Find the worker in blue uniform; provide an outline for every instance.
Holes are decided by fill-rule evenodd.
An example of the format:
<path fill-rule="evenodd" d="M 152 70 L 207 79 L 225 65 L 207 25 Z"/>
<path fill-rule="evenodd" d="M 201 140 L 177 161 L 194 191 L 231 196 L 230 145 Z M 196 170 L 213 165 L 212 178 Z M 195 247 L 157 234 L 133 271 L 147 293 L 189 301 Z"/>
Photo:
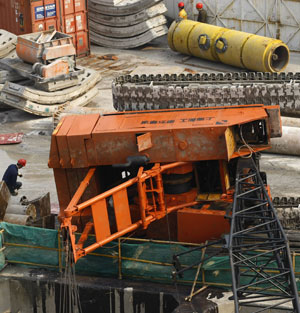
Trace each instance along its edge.
<path fill-rule="evenodd" d="M 22 184 L 22 183 L 17 181 L 17 176 L 22 177 L 22 174 L 19 174 L 18 170 L 26 165 L 26 160 L 24 159 L 19 159 L 17 163 L 18 164 L 13 164 L 9 165 L 4 174 L 2 180 L 5 181 L 6 184 L 12 196 L 13 194 L 14 196 L 18 194 L 18 190 L 21 188 Z"/>

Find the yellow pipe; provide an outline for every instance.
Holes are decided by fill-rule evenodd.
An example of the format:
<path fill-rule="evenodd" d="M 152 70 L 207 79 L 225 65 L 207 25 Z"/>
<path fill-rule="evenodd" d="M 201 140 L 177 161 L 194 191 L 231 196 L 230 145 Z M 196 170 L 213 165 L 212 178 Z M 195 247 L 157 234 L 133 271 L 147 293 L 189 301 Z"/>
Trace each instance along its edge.
<path fill-rule="evenodd" d="M 280 40 L 234 30 L 189 20 L 183 20 L 178 22 L 174 21 L 169 29 L 168 36 L 168 43 L 171 49 L 182 53 L 195 56 L 201 58 L 251 70 L 265 72 L 279 72 L 284 70 L 289 61 L 289 48 Z"/>

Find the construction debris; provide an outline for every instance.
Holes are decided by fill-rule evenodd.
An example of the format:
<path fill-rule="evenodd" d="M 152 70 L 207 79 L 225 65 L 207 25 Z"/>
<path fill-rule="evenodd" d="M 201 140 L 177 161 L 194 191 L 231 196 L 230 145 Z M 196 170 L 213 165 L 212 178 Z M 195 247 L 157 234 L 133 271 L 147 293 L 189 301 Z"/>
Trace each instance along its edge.
<path fill-rule="evenodd" d="M 72 36 L 59 32 L 50 30 L 50 31 L 39 32 L 35 33 L 18 36 L 17 39 L 16 51 L 19 58 L 29 64 L 33 64 L 31 71 L 34 73 L 35 77 L 42 79 L 55 77 L 64 75 L 68 76 L 76 71 L 76 51 L 72 40 Z"/>
<path fill-rule="evenodd" d="M 35 82 L 36 86 L 41 89 L 46 89 L 46 91 L 51 91 L 65 88 L 74 85 L 73 79 L 77 79 L 79 74 L 80 74 L 85 70 L 76 68 L 76 52 L 72 42 L 72 37 L 68 35 L 55 31 L 47 31 L 19 36 L 17 38 L 16 53 L 17 51 L 18 58 L 6 58 L 0 61 L 1 68 L 7 71 L 15 73 L 22 77 L 27 78 Z M 55 82 L 49 85 L 53 88 L 51 89 L 47 88 L 49 82 Z"/>
<path fill-rule="evenodd" d="M 15 50 L 16 46 L 17 38 L 17 36 L 13 34 L 2 29 L 0 29 L 0 59 L 6 57 Z"/>
<path fill-rule="evenodd" d="M 8 192 L 4 193 L 5 187 L 3 189 L 3 182 L 1 182 L 2 189 L 0 195 L 0 200 L 3 200 L 5 197 L 5 201 L 0 202 L 0 220 L 10 223 L 24 225 L 47 228 L 54 228 L 54 215 L 51 214 L 50 194 L 49 192 L 37 198 L 32 200 L 28 200 L 26 196 L 22 196 L 19 203 L 8 203 L 7 197 L 7 193 Z"/>
<path fill-rule="evenodd" d="M 40 75 L 50 75 L 52 68 L 47 66 L 43 67 L 40 63 L 35 63 L 34 65 L 26 63 L 22 60 L 18 58 L 13 59 L 5 58 L 0 61 L 0 67 L 11 72 L 17 73 L 20 77 L 27 78 L 33 81 L 36 87 L 43 90 L 48 91 L 54 91 L 63 89 L 72 86 L 78 82 L 78 76 L 85 71 L 82 69 L 77 69 L 69 73 L 65 74 L 65 68 L 63 68 L 61 74 L 53 73 L 54 77 L 44 77 Z M 39 73 L 33 72 L 35 71 L 39 71 Z M 50 69 L 50 71 L 44 71 Z"/>
<path fill-rule="evenodd" d="M 14 82 L 15 81 L 19 81 L 24 79 L 23 77 L 13 70 L 0 70 L 0 84 L 4 84 L 5 82 L 10 81 Z"/>
<path fill-rule="evenodd" d="M 71 106 L 74 108 L 84 106 L 91 102 L 98 93 L 96 85 L 101 79 L 100 74 L 95 71 L 81 67 L 76 67 L 76 52 L 72 42 L 72 37 L 56 31 L 47 31 L 19 36 L 17 40 L 17 53 L 19 57 L 13 58 L 5 58 L 0 61 L 0 83 L 6 83 L 0 86 L 0 101 L 5 105 L 25 111 L 38 116 L 53 116 L 56 112 L 56 119 L 66 107 Z"/>
<path fill-rule="evenodd" d="M 106 54 L 108 55 L 97 56 L 97 59 L 104 60 L 118 60 L 118 57 L 116 55 L 110 54 Z"/>
<path fill-rule="evenodd" d="M 12 144 L 16 144 L 21 143 L 24 135 L 24 133 L 9 133 L 5 134 L 0 134 L 0 145 Z"/>
<path fill-rule="evenodd" d="M 85 69 L 85 72 L 79 76 L 77 84 L 59 91 L 49 92 L 43 91 L 31 86 L 24 86 L 10 82 L 6 82 L 1 92 L 0 99 L 2 102 L 11 106 L 39 116 L 53 116 L 57 111 L 61 111 L 68 106 L 76 106 L 80 107 L 85 106 L 92 101 L 94 97 L 99 93 L 96 84 L 100 81 L 101 77 L 100 74 L 95 71 L 89 69 Z"/>
<path fill-rule="evenodd" d="M 101 46 L 124 49 L 134 48 L 145 44 L 156 38 L 167 34 L 168 30 L 166 26 L 167 21 L 163 14 L 167 9 L 161 0 L 150 0 L 134 1 L 122 0 L 118 1 L 110 0 L 89 0 L 89 24 L 91 41 L 96 44 Z"/>

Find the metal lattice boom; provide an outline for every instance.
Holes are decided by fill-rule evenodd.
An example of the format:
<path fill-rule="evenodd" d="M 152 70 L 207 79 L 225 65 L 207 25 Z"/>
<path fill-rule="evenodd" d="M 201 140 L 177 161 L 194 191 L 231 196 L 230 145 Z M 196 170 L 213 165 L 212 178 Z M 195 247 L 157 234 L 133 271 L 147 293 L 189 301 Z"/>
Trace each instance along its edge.
<path fill-rule="evenodd" d="M 235 304 L 235 313 L 239 312 L 240 307 L 244 306 L 257 307 L 256 312 L 262 312 L 277 308 L 292 306 L 292 312 L 300 312 L 298 294 L 291 259 L 289 247 L 286 236 L 278 218 L 258 170 L 252 158 L 247 159 L 240 159 L 238 165 L 236 179 L 236 188 L 231 219 L 231 229 L 228 242 L 232 274 L 232 286 Z"/>

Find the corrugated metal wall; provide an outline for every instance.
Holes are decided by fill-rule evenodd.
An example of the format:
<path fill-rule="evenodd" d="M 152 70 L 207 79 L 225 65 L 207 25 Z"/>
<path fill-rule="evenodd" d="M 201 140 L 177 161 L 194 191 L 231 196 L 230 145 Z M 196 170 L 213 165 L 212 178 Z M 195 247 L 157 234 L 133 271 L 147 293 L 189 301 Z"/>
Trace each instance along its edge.
<path fill-rule="evenodd" d="M 201 0 L 183 0 L 190 19 L 196 20 L 197 14 L 197 10 L 195 9 L 196 3 L 201 2 L 207 11 L 209 23 L 220 26 L 248 32 L 256 34 L 280 39 L 286 43 L 292 51 L 300 51 L 300 0 Z M 164 0 L 168 10 L 167 16 L 175 19 L 178 15 L 178 9 L 177 5 L 180 0 Z"/>

